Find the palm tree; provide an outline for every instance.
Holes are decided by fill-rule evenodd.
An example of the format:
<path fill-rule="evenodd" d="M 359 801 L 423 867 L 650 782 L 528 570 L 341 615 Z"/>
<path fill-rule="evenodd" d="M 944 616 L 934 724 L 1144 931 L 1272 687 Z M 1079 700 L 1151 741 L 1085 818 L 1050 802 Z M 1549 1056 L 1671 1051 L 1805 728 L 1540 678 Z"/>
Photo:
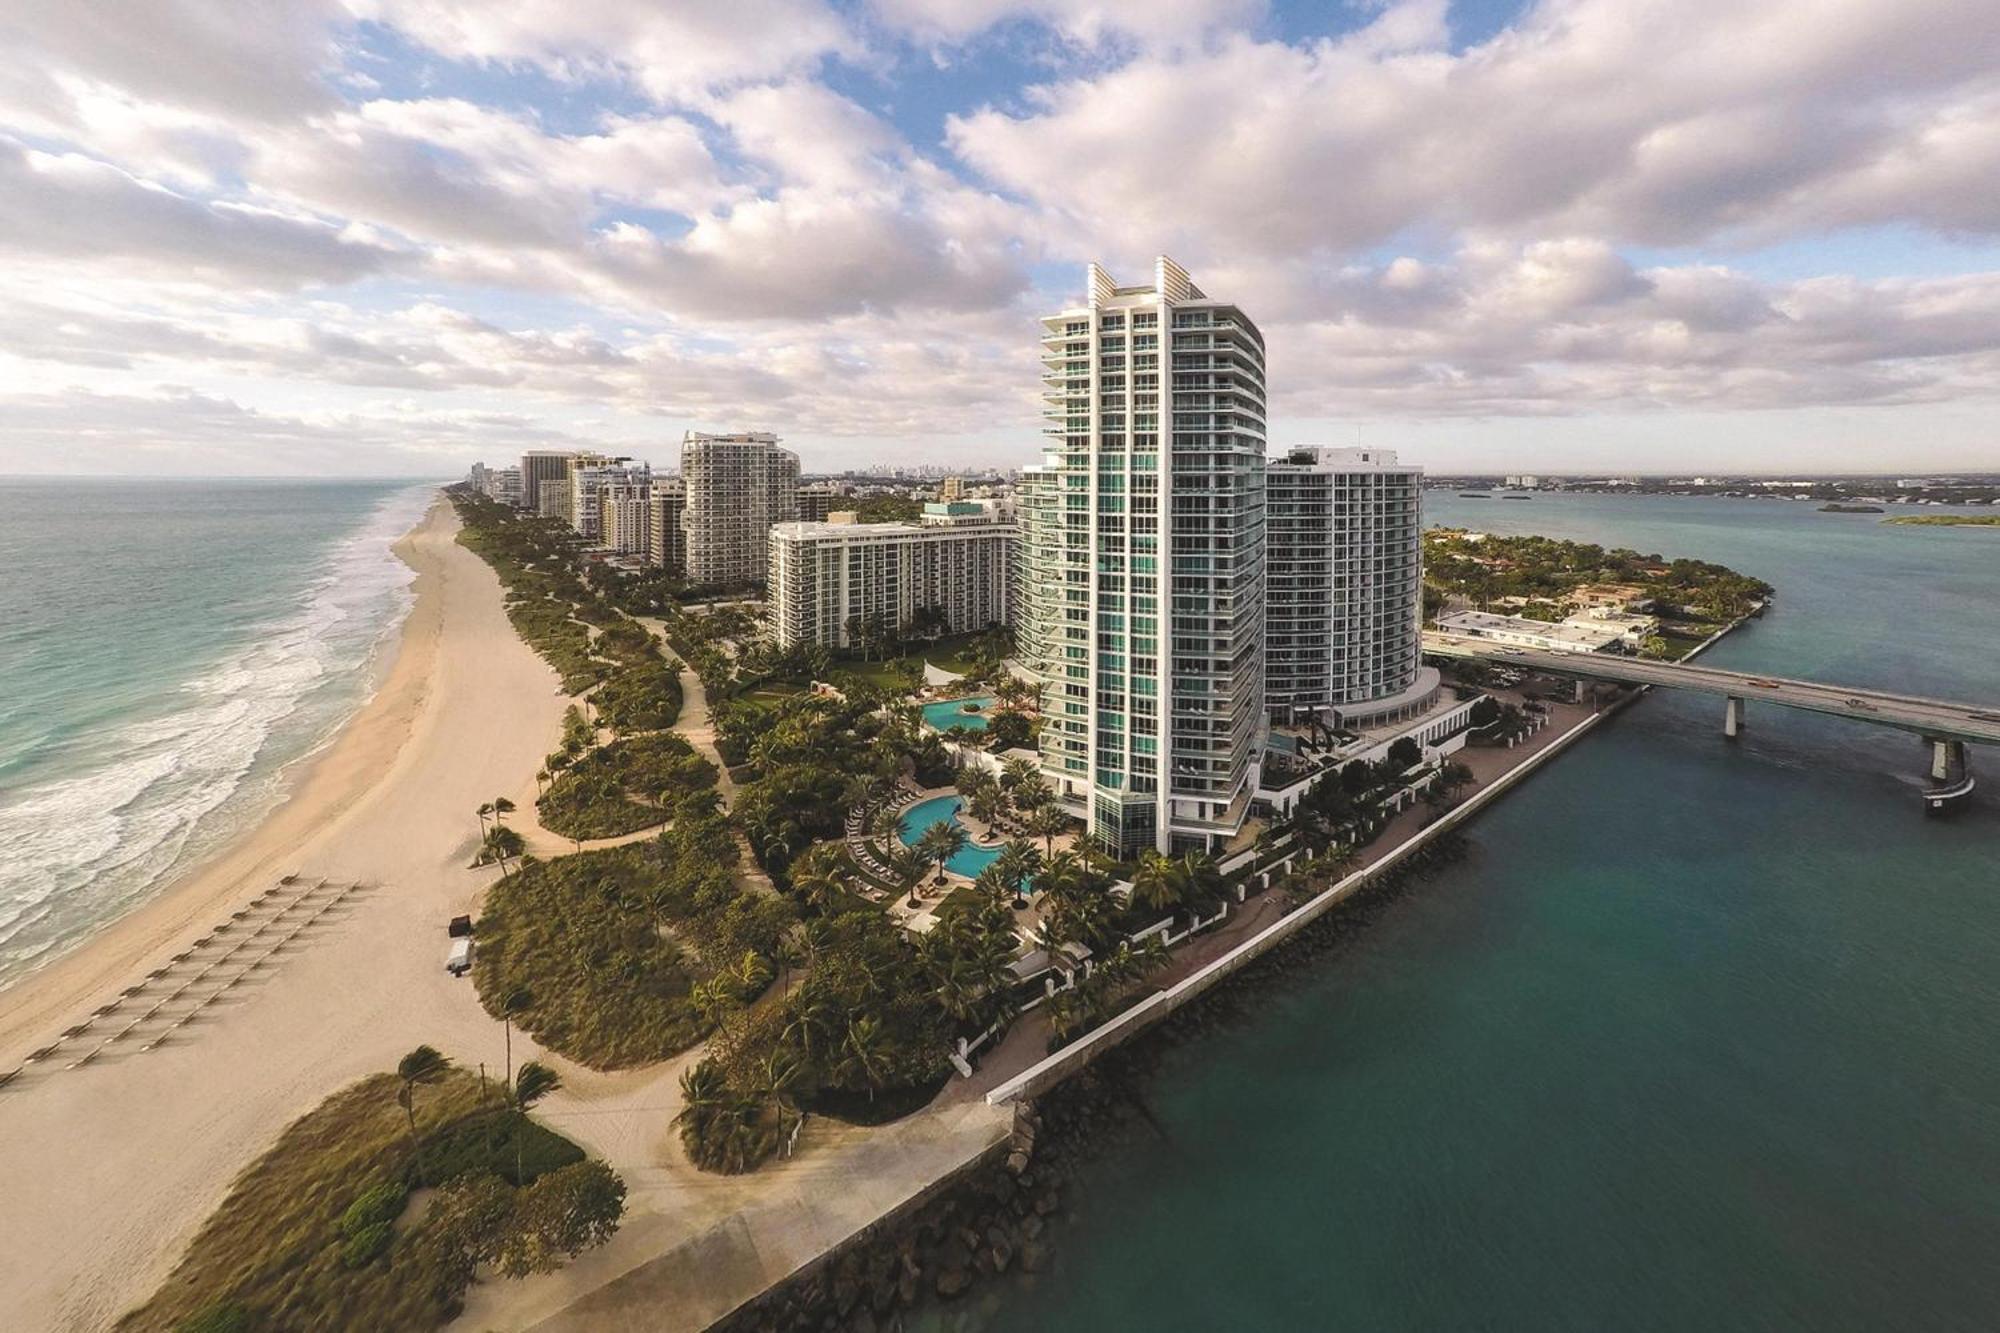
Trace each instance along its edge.
<path fill-rule="evenodd" d="M 841 1048 L 840 1075 L 845 1081 L 858 1076 L 867 1088 L 868 1098 L 872 1105 L 877 1086 L 887 1065 L 888 1040 L 878 1019 L 870 1015 L 855 1017 L 849 1024 Z"/>
<path fill-rule="evenodd" d="M 561 1078 L 553 1069 L 538 1062 L 530 1061 L 524 1063 L 511 1085 L 511 1102 L 516 1121 L 514 1138 L 516 1151 L 516 1185 L 525 1184 L 523 1164 L 523 1146 L 528 1110 L 543 1097 L 561 1087 Z"/>
<path fill-rule="evenodd" d="M 935 863 L 937 870 L 936 883 L 942 886 L 947 863 L 964 849 L 968 840 L 965 829 L 953 818 L 932 825 L 922 833 L 915 849 L 926 862 Z"/>
<path fill-rule="evenodd" d="M 513 1078 L 511 1058 L 511 1029 L 513 1019 L 530 1008 L 534 1000 L 531 991 L 525 986 L 514 986 L 503 995 L 499 1008 L 503 1023 L 503 1037 L 506 1060 L 504 1082 L 511 1083 Z"/>
<path fill-rule="evenodd" d="M 1013 758 L 1005 761 L 1002 766 L 1001 785 L 1011 794 L 1018 795 L 1040 782 L 1039 770 L 1034 762 L 1025 758 Z"/>
<path fill-rule="evenodd" d="M 509 798 L 503 796 L 494 798 L 490 807 L 496 823 L 515 810 L 516 806 Z"/>
<path fill-rule="evenodd" d="M 1031 843 L 1016 839 L 1005 844 L 992 866 L 1012 893 L 1014 910 L 1021 910 L 1028 905 L 1023 895 L 1023 888 L 1040 867 L 1041 856 Z"/>
<path fill-rule="evenodd" d="M 1132 881 L 1132 899 L 1140 905 L 1159 912 L 1172 912 L 1183 903 L 1185 890 L 1180 864 L 1156 850 L 1147 850 L 1139 859 Z"/>
<path fill-rule="evenodd" d="M 1067 831 L 1070 823 L 1069 817 L 1052 801 L 1036 808 L 1028 817 L 1027 830 L 1031 835 L 1044 838 L 1044 859 L 1053 858 L 1053 838 Z"/>
<path fill-rule="evenodd" d="M 904 845 L 899 840 L 886 857 L 886 866 L 901 890 L 909 894 L 908 905 L 913 908 L 919 906 L 918 886 L 929 864 L 925 856 L 915 848 Z"/>
<path fill-rule="evenodd" d="M 715 1029 L 722 1029 L 726 1019 L 735 1006 L 736 1000 L 731 985 L 732 978 L 725 974 L 718 974 L 691 986 L 688 997 L 690 1003 Z"/>
<path fill-rule="evenodd" d="M 414 1115 L 414 1093 L 417 1085 L 435 1082 L 444 1076 L 450 1062 L 432 1046 L 420 1045 L 401 1058 L 397 1066 L 397 1077 L 402 1081 L 397 1100 L 408 1116 L 410 1137 L 413 1150 L 417 1144 L 416 1127 Z"/>
<path fill-rule="evenodd" d="M 1179 868 L 1183 898 L 1192 917 L 1221 898 L 1225 885 L 1225 880 L 1213 857 L 1201 852 L 1189 852 L 1180 859 Z"/>
<path fill-rule="evenodd" d="M 487 832 L 487 820 L 493 813 L 493 806 L 490 802 L 480 804 L 476 812 L 481 840 L 483 842 Z"/>

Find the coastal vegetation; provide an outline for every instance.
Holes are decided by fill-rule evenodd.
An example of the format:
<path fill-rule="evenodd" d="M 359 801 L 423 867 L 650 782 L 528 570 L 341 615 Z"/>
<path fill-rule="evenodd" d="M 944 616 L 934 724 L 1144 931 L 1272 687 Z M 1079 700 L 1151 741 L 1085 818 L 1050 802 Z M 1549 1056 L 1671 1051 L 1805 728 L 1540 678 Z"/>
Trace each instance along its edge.
<path fill-rule="evenodd" d="M 1633 586 L 1667 612 L 1707 622 L 1726 622 L 1750 613 L 1773 592 L 1769 584 L 1721 565 L 1544 537 L 1469 533 L 1460 529 L 1432 528 L 1423 537 L 1425 579 L 1434 596 L 1454 597 L 1486 609 L 1500 599 L 1515 598 L 1530 617 L 1557 620 L 1577 609 L 1576 591 L 1592 583 Z"/>
<path fill-rule="evenodd" d="M 402 1061 L 397 1073 L 377 1073 L 337 1092 L 285 1129 L 275 1145 L 241 1174 L 156 1295 L 118 1322 L 120 1331 L 327 1328 L 429 1329 L 441 1326 L 459 1313 L 464 1293 L 482 1265 L 510 1278 L 549 1271 L 614 1233 L 623 1214 L 624 1186 L 608 1168 L 528 1117 L 525 1102 L 420 1046 Z"/>
<path fill-rule="evenodd" d="M 913 942 L 879 912 L 849 912 L 813 919 L 799 932 L 805 977 L 778 1001 L 747 1008 L 722 995 L 712 1002 L 720 1028 L 705 1057 L 682 1076 L 684 1105 L 677 1122 L 689 1158 L 704 1169 L 732 1174 L 753 1169 L 782 1147 L 806 1111 L 873 1124 L 905 1114 L 929 1102 L 951 1073 L 947 1057 L 955 1037 L 975 1035 L 1008 1015 L 1015 940 L 1012 914 L 990 898 L 977 910 L 949 915 Z"/>
<path fill-rule="evenodd" d="M 560 770 L 536 804 L 541 823 L 547 830 L 575 840 L 619 836 L 663 823 L 681 806 L 715 786 L 717 769 L 678 734 L 663 731 L 640 734 L 590 749 Z"/>
<path fill-rule="evenodd" d="M 769 986 L 793 911 L 786 900 L 741 884 L 732 871 L 740 854 L 723 815 L 686 806 L 660 838 L 541 861 L 531 859 L 488 891 L 472 975 L 486 1009 L 528 1032 L 543 1046 L 597 1069 L 629 1068 L 670 1058 L 707 1036 L 715 1021 L 703 998 L 723 994 L 733 1003 L 747 1003 Z"/>
<path fill-rule="evenodd" d="M 2000 514 L 1927 514 L 1923 515 L 1901 515 L 1882 520 L 1886 524 L 1913 526 L 2000 526 Z"/>

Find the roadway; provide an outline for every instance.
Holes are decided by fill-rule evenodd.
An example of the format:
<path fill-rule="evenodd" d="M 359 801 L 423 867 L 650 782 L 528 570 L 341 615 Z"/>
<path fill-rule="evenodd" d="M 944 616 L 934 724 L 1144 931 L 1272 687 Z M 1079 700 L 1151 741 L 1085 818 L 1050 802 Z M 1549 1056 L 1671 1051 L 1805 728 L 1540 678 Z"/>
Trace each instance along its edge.
<path fill-rule="evenodd" d="M 1559 676 L 1689 690 L 1747 701 L 1752 700 L 1904 730 L 1928 739 L 2000 745 L 2000 704 L 1983 706 L 1775 676 L 1731 671 L 1696 664 L 1655 661 L 1605 653 L 1561 653 L 1522 648 L 1490 640 L 1426 631 L 1422 647 L 1427 654 L 1483 658 L 1525 670 Z"/>

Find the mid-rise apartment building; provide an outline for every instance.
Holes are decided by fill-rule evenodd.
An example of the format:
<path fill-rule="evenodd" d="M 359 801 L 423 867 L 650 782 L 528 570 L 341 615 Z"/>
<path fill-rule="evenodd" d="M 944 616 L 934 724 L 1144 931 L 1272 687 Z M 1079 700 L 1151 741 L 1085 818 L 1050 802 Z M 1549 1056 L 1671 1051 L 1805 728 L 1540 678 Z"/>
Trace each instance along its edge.
<path fill-rule="evenodd" d="M 773 638 L 781 648 L 814 642 L 838 649 L 855 646 L 858 634 L 871 623 L 897 631 L 912 626 L 925 610 L 938 613 L 937 630 L 946 634 L 970 633 L 1005 624 L 1009 618 L 1012 556 L 1018 533 L 1013 525 L 997 521 L 982 505 L 929 503 L 917 522 L 855 523 L 852 512 L 838 512 L 825 522 L 786 522 L 769 529 L 768 618 Z"/>
<path fill-rule="evenodd" d="M 1265 696 L 1271 719 L 1281 722 L 1367 723 L 1429 702 L 1419 687 L 1421 668 L 1421 469 L 1398 465 L 1393 452 L 1371 449 L 1292 449 L 1266 467 L 1267 571 L 1265 602 Z"/>
<path fill-rule="evenodd" d="M 763 582 L 766 578 L 769 533 L 773 525 L 798 519 L 799 460 L 796 454 L 779 447 L 776 435 L 759 432 L 725 435 L 690 432 L 683 439 L 681 467 L 685 496 L 683 519 L 689 582 L 699 585 L 725 585 Z"/>
<path fill-rule="evenodd" d="M 804 522 L 823 522 L 848 501 L 846 496 L 830 488 L 820 485 L 812 485 L 799 488 L 797 499 L 798 503 L 797 520 Z"/>
<path fill-rule="evenodd" d="M 1204 294 L 1171 259 L 1161 256 L 1149 284 L 1123 287 L 1092 263 L 1084 303 L 1042 319 L 1047 444 L 1043 464 L 1024 473 L 1017 497 L 1023 530 L 1021 653 L 1043 680 L 1042 766 L 1058 794 L 1085 813 L 1093 840 L 1121 857 L 1149 848 L 1212 847 L 1241 828 L 1254 790 L 1265 717 L 1263 652 L 1265 363 L 1262 334 L 1242 309 Z"/>

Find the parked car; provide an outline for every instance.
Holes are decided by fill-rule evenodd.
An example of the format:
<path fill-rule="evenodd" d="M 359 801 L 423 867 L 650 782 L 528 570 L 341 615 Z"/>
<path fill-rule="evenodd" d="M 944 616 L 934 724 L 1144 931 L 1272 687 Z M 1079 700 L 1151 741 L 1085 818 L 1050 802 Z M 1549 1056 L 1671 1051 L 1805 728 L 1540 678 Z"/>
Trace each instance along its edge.
<path fill-rule="evenodd" d="M 454 939 L 471 936 L 474 932 L 472 918 L 468 915 L 459 915 L 450 919 L 448 926 L 448 935 Z"/>
<path fill-rule="evenodd" d="M 471 969 L 473 958 L 473 940 L 469 937 L 462 937 L 454 941 L 447 956 L 445 970 L 455 976 L 463 976 Z"/>

